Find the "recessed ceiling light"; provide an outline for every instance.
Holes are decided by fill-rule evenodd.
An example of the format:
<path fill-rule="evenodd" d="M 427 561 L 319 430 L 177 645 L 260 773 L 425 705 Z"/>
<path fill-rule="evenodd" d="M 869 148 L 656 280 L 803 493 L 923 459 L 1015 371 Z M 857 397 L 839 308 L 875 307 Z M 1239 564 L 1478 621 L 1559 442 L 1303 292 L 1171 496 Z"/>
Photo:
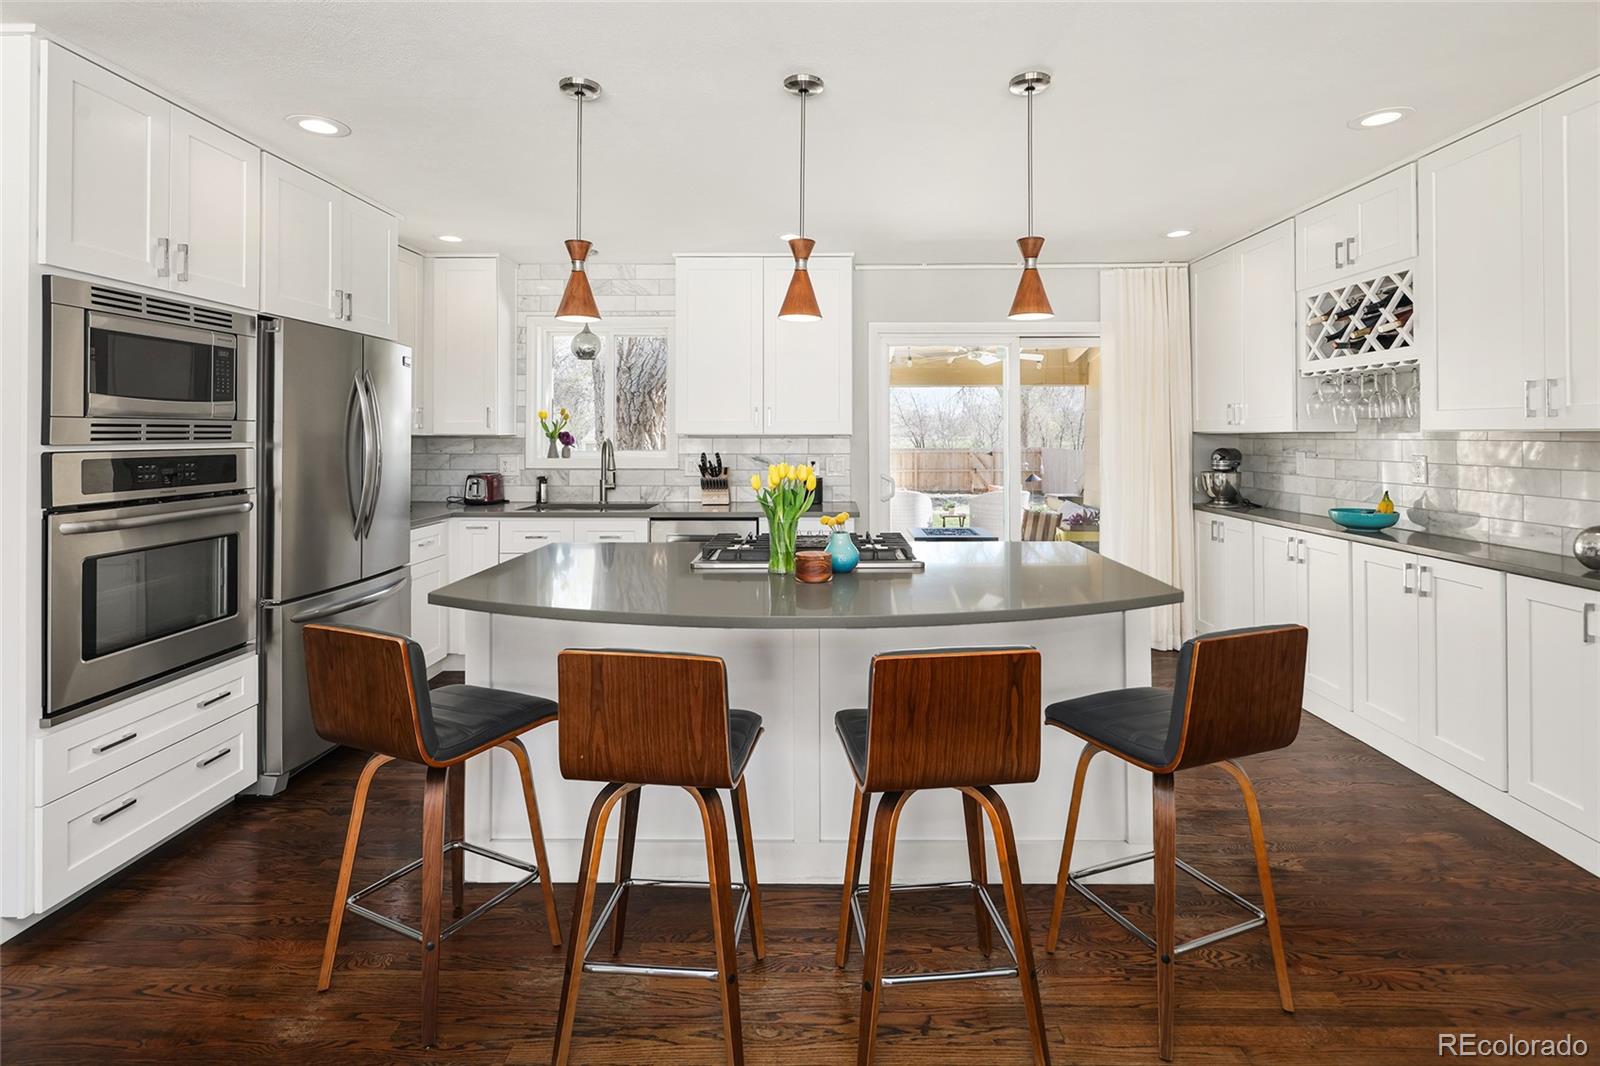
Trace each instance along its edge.
<path fill-rule="evenodd" d="M 437 235 L 437 240 L 448 243 L 458 243 L 462 242 L 463 238 L 459 236 L 450 234 Z"/>
<path fill-rule="evenodd" d="M 306 132 L 321 136 L 334 137 L 348 136 L 351 131 L 347 125 L 336 120 L 322 116 L 307 114 L 286 115 L 286 120 Z"/>
<path fill-rule="evenodd" d="M 1192 235 L 1193 231 L 1189 229 L 1180 228 L 1166 232 L 1164 237 L 1175 239 L 1187 237 Z"/>
<path fill-rule="evenodd" d="M 1410 107 L 1398 106 L 1384 108 L 1368 112 L 1350 121 L 1349 127 L 1353 129 L 1375 128 L 1385 126 L 1399 121 L 1407 117 L 1414 110 Z"/>

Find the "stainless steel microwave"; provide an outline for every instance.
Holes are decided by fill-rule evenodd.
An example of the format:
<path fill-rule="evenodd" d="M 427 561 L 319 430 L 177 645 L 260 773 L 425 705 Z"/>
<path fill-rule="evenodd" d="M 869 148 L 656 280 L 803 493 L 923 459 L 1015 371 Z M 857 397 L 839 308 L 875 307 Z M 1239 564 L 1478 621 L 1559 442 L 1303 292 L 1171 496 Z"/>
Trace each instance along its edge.
<path fill-rule="evenodd" d="M 50 321 L 45 345 L 47 380 L 44 443 L 65 445 L 131 443 L 252 442 L 256 322 L 252 316 L 112 288 L 74 279 L 52 276 L 44 279 Z"/>

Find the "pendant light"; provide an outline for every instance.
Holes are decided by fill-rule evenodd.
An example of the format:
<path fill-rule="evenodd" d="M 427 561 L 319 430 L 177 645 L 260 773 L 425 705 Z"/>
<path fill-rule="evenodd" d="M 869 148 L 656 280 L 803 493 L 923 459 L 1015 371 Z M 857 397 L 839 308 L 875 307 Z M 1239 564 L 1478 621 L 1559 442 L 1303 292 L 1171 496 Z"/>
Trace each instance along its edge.
<path fill-rule="evenodd" d="M 780 320 L 799 321 L 816 321 L 822 318 L 808 271 L 808 261 L 815 242 L 805 236 L 805 184 L 806 106 L 810 96 L 820 94 L 824 87 L 822 79 L 814 74 L 792 74 L 783 81 L 784 89 L 800 98 L 799 225 L 797 232 L 787 240 L 794 259 L 794 271 L 779 314 Z"/>
<path fill-rule="evenodd" d="M 584 78 L 566 77 L 559 82 L 559 91 L 577 101 L 576 144 L 576 215 L 574 238 L 564 242 L 572 267 L 556 316 L 557 320 L 567 322 L 595 322 L 601 319 L 585 269 L 585 263 L 592 245 L 581 238 L 583 178 L 583 109 L 585 101 L 597 98 L 601 90 L 599 83 Z"/>
<path fill-rule="evenodd" d="M 1051 75 L 1040 71 L 1028 71 L 1014 75 L 1009 84 L 1010 92 L 1025 97 L 1027 112 L 1026 165 L 1027 177 L 1027 235 L 1017 241 L 1025 264 L 1008 318 L 1012 320 L 1040 320 L 1053 318 L 1053 313 L 1036 264 L 1045 239 L 1034 234 L 1033 203 L 1033 112 L 1034 96 L 1051 85 Z"/>

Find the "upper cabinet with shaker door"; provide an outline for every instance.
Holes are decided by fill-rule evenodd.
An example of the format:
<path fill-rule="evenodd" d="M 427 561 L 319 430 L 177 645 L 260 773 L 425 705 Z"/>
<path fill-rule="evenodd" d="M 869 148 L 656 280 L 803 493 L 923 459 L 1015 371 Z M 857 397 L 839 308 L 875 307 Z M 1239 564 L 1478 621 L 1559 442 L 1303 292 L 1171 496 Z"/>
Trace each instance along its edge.
<path fill-rule="evenodd" d="M 1338 281 L 1369 276 L 1377 269 L 1417 255 L 1417 178 L 1415 165 L 1409 164 L 1297 215 L 1297 289 L 1325 288 Z"/>
<path fill-rule="evenodd" d="M 426 432 L 427 392 L 431 385 L 427 377 L 427 363 L 423 349 L 425 333 L 425 258 L 418 253 L 403 247 L 397 250 L 395 271 L 396 341 L 411 349 L 412 397 L 412 412 L 411 427 L 414 432 Z"/>
<path fill-rule="evenodd" d="M 848 434 L 852 426 L 853 258 L 847 255 L 814 256 L 808 264 L 823 319 L 812 322 L 780 321 L 777 316 L 794 266 L 787 256 L 679 256 L 676 262 L 675 323 L 677 346 L 673 359 L 676 432 L 688 435 L 783 434 Z"/>
<path fill-rule="evenodd" d="M 1600 429 L 1600 79 L 1592 79 L 1545 102 L 1539 108 L 1542 129 L 1545 329 L 1544 407 L 1546 426 L 1555 429 Z"/>
<path fill-rule="evenodd" d="M 498 256 L 441 256 L 428 258 L 425 285 L 430 295 L 425 365 L 428 378 L 426 429 L 414 431 L 448 435 L 501 435 L 513 433 L 513 306 L 515 299 L 515 267 Z"/>
<path fill-rule="evenodd" d="M 1199 432 L 1274 432 L 1295 430 L 1298 367 L 1294 259 L 1295 224 L 1291 219 L 1196 262 L 1191 269 L 1194 429 Z"/>
<path fill-rule="evenodd" d="M 1233 432 L 1236 406 L 1243 391 L 1243 373 L 1239 293 L 1240 281 L 1237 245 L 1195 262 L 1190 269 L 1192 314 L 1192 392 L 1194 399 L 1193 427 L 1196 432 Z"/>
<path fill-rule="evenodd" d="M 262 310 L 268 313 L 338 327 L 386 339 L 395 337 L 394 263 L 398 245 L 398 221 L 391 215 L 321 179 L 270 154 L 262 156 Z"/>
<path fill-rule="evenodd" d="M 41 264 L 252 309 L 258 308 L 259 220 L 261 153 L 254 146 L 50 41 L 40 45 L 41 79 L 39 250 Z"/>

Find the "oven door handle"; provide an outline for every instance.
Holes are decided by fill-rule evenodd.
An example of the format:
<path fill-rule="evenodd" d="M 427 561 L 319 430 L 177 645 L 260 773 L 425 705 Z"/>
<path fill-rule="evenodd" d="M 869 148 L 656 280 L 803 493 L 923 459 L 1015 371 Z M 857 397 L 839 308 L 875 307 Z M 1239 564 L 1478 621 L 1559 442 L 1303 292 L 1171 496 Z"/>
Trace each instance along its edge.
<path fill-rule="evenodd" d="M 290 617 L 289 621 L 296 625 L 310 623 L 373 603 L 391 594 L 405 583 L 409 575 L 404 573 L 399 577 L 382 588 L 348 600 L 318 608 Z"/>
<path fill-rule="evenodd" d="M 212 516 L 247 513 L 253 509 L 254 503 L 247 501 L 232 504 L 188 509 L 180 511 L 145 515 L 114 519 L 104 519 L 61 523 L 57 531 L 64 535 L 86 534 L 147 527 Z"/>

